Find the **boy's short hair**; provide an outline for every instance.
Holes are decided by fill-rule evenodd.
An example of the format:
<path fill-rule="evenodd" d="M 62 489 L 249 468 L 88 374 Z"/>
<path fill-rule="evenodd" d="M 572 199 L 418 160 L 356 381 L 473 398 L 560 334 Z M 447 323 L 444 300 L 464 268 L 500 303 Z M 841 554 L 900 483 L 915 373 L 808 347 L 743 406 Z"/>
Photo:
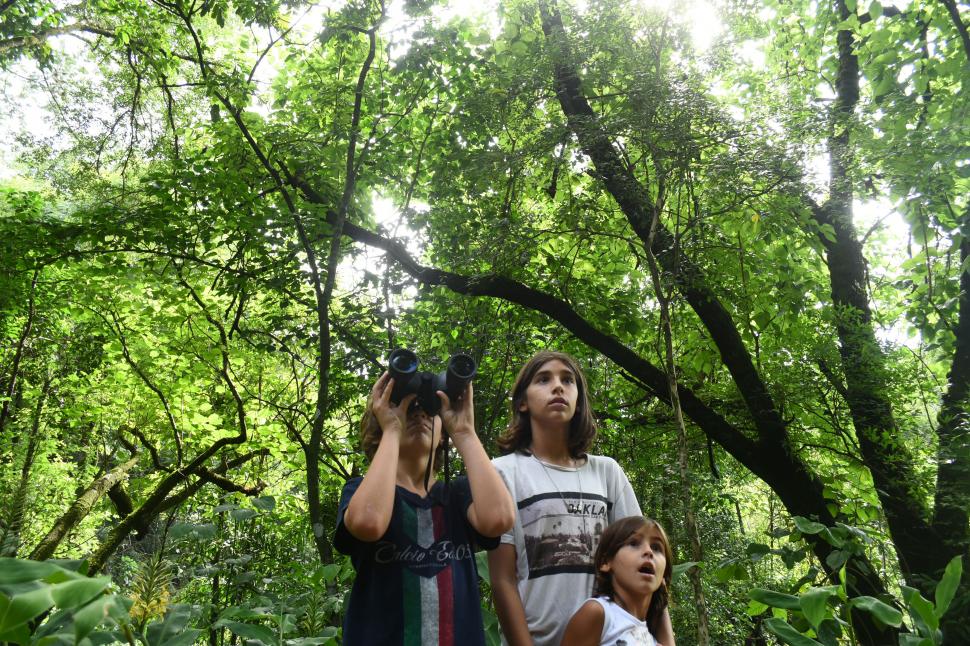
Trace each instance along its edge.
<path fill-rule="evenodd" d="M 578 459 L 585 456 L 596 435 L 597 427 L 588 396 L 588 385 L 584 374 L 575 358 L 565 352 L 542 351 L 535 354 L 520 370 L 512 387 L 510 421 L 508 426 L 498 440 L 499 449 L 504 455 L 515 451 L 528 452 L 532 442 L 531 422 L 528 414 L 519 410 L 520 405 L 525 399 L 528 386 L 544 364 L 553 360 L 559 360 L 574 373 L 577 387 L 577 399 L 575 412 L 570 422 L 567 445 L 571 457 Z"/>
<path fill-rule="evenodd" d="M 382 435 L 382 430 L 378 421 L 372 410 L 372 402 L 369 396 L 360 424 L 361 446 L 369 464 L 372 461 L 380 443 Z M 445 453 L 444 442 L 440 439 L 434 453 L 434 467 L 436 472 L 443 468 Z M 441 423 L 440 416 L 437 422 L 440 430 Z M 411 414 L 412 409 L 407 413 Z M 443 430 L 441 430 L 442 435 L 443 439 Z"/>

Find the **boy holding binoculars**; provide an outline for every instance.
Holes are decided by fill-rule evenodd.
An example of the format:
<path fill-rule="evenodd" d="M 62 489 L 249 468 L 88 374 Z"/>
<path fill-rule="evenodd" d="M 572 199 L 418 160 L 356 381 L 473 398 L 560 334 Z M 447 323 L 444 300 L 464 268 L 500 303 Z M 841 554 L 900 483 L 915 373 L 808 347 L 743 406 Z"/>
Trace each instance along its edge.
<path fill-rule="evenodd" d="M 427 373 L 410 374 L 416 372 L 417 357 L 392 354 L 390 367 L 397 379 L 385 372 L 374 385 L 361 423 L 362 445 L 370 465 L 363 478 L 353 478 L 344 487 L 338 510 L 334 547 L 350 557 L 357 573 L 344 623 L 343 644 L 453 644 L 485 645 L 474 552 L 477 547 L 491 549 L 498 545 L 500 536 L 510 529 L 516 513 L 507 489 L 484 451 L 474 427 L 473 389 L 469 377 L 459 382 L 461 388 L 424 378 L 424 388 L 415 384 Z M 447 487 L 431 476 L 444 460 L 442 429 L 451 438 L 465 465 L 467 476 L 454 479 Z M 438 387 L 435 400 L 426 396 L 428 382 Z M 410 389 L 394 383 L 418 379 Z"/>

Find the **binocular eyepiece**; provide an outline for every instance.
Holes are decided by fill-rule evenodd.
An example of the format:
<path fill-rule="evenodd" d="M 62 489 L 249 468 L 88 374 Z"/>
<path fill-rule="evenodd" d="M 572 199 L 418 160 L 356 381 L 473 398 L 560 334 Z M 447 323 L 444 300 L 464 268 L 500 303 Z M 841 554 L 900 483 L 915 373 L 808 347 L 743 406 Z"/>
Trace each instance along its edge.
<path fill-rule="evenodd" d="M 442 405 L 436 393 L 439 389 L 446 393 L 452 402 L 460 397 L 468 384 L 477 374 L 477 364 L 471 356 L 462 353 L 454 354 L 449 358 L 446 370 L 436 374 L 425 371 L 418 371 L 418 357 L 413 351 L 398 348 L 392 351 L 388 359 L 388 372 L 394 380 L 394 386 L 390 398 L 394 404 L 399 404 L 404 397 L 410 394 L 416 394 L 415 403 L 419 406 L 430 416 L 437 415 Z"/>

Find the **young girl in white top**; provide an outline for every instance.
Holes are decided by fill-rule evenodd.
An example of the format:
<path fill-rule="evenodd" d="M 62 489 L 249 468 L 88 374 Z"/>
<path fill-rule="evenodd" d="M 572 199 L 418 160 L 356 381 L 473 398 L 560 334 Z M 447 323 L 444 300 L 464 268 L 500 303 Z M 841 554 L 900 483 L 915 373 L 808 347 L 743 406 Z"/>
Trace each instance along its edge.
<path fill-rule="evenodd" d="M 566 353 L 544 351 L 533 356 L 521 369 L 512 388 L 510 425 L 498 443 L 504 455 L 492 461 L 511 493 L 517 512 L 512 530 L 501 537 L 502 545 L 489 553 L 492 593 L 505 644 L 512 646 L 559 646 L 568 621 L 587 598 L 595 579 L 594 555 L 602 532 L 613 520 L 642 513 L 630 484 L 621 467 L 610 457 L 587 454 L 597 432 L 584 375 L 575 359 Z M 656 634 L 666 646 L 673 646 L 673 633 L 665 612 L 663 628 Z"/>
<path fill-rule="evenodd" d="M 561 646 L 659 646 L 654 637 L 662 628 L 668 602 L 668 592 L 672 571 L 672 553 L 665 531 L 656 521 L 638 516 L 623 518 L 609 526 L 603 533 L 595 555 L 596 577 L 593 597 L 580 607 L 568 624 Z"/>

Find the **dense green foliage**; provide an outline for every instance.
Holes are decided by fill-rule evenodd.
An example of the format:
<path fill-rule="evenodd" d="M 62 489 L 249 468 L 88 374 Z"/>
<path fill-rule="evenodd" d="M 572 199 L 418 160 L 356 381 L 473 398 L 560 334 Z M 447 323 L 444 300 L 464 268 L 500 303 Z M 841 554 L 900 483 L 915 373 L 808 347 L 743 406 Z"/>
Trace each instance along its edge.
<path fill-rule="evenodd" d="M 523 359 L 546 346 L 573 352 L 588 370 L 601 429 L 595 450 L 615 457 L 628 472 L 644 509 L 670 530 L 679 560 L 701 576 L 676 580 L 672 615 L 679 643 L 926 644 L 967 640 L 970 612 L 970 143 L 968 9 L 949 0 L 888 4 L 726 1 L 714 7 L 724 30 L 708 50 L 694 47 L 686 11 L 665 13 L 634 1 L 506 0 L 489 11 L 464 15 L 434 1 L 108 0 L 71 5 L 0 1 L 0 74 L 48 106 L 47 132 L 25 131 L 5 151 L 17 160 L 0 183 L 0 555 L 0 564 L 0 640 L 170 643 L 335 643 L 351 567 L 330 545 L 341 484 L 365 467 L 356 436 L 363 399 L 391 347 L 412 346 L 431 366 L 461 348 L 480 361 L 475 417 L 489 451 L 506 420 L 507 392 Z M 667 384 L 659 301 L 668 298 L 680 400 L 687 423 L 687 479 L 678 468 L 677 427 Z M 29 120 L 10 83 L 4 117 Z M 698 630 L 697 584 L 703 584 L 707 625 Z M 657 259 L 661 294 L 649 270 Z"/>

